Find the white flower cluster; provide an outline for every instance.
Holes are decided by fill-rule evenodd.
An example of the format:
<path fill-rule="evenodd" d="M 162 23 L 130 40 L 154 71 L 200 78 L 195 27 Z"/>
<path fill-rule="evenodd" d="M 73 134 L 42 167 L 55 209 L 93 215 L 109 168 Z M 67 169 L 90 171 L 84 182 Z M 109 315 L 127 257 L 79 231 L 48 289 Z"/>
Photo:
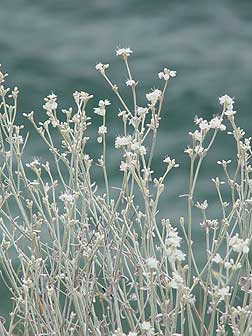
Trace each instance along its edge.
<path fill-rule="evenodd" d="M 158 89 L 156 89 L 151 92 L 146 94 L 146 97 L 149 102 L 150 102 L 151 106 L 155 106 L 159 99 L 160 100 L 162 96 L 162 91 Z"/>
<path fill-rule="evenodd" d="M 118 48 L 116 51 L 116 56 L 120 56 L 124 58 L 126 58 L 130 56 L 133 51 L 128 47 L 126 48 Z"/>
<path fill-rule="evenodd" d="M 5 80 L 5 79 L 8 75 L 9 74 L 4 74 L 1 70 L 0 73 L 0 84 L 2 84 Z M 1 63 L 0 66 L 1 68 Z"/>
<path fill-rule="evenodd" d="M 154 332 L 154 328 L 152 327 L 150 322 L 148 321 L 144 321 L 143 323 L 142 321 L 141 327 L 142 331 L 146 334 L 144 335 L 150 336 L 155 334 Z"/>
<path fill-rule="evenodd" d="M 106 100 L 100 100 L 98 105 L 100 106 L 96 108 L 94 108 L 94 113 L 98 114 L 99 115 L 104 117 L 106 113 L 106 107 L 110 105 L 111 104 L 109 100 L 105 99 Z"/>
<path fill-rule="evenodd" d="M 44 99 L 46 103 L 43 106 L 44 109 L 50 113 L 54 110 L 56 110 L 58 105 L 57 102 L 57 96 L 53 93 L 49 95 L 45 98 Z"/>
<path fill-rule="evenodd" d="M 201 203 L 197 202 L 195 205 L 196 207 L 202 210 L 206 210 L 208 207 L 208 201 L 206 200 L 205 199 L 203 203 Z"/>
<path fill-rule="evenodd" d="M 148 108 L 138 107 L 137 108 L 137 113 L 140 117 L 145 116 L 148 112 Z"/>
<path fill-rule="evenodd" d="M 223 260 L 219 253 L 216 253 L 212 259 L 212 261 L 216 263 L 217 264 L 221 263 L 222 261 L 223 263 Z"/>
<path fill-rule="evenodd" d="M 121 161 L 120 167 L 120 171 L 124 171 L 124 172 L 128 170 L 129 169 L 134 169 L 137 164 L 137 154 L 129 151 L 125 153 L 124 157 L 126 157 L 126 163 L 125 161 Z M 118 146 L 117 148 L 119 148 Z"/>
<path fill-rule="evenodd" d="M 232 98 L 226 94 L 219 98 L 220 105 L 221 104 L 222 105 L 224 110 L 224 114 L 228 116 L 228 117 L 232 117 L 235 113 L 236 115 L 236 111 L 233 110 L 234 98 Z"/>
<path fill-rule="evenodd" d="M 193 140 L 201 142 L 203 138 L 203 135 L 201 131 L 199 130 L 195 130 L 194 132 L 190 132 L 188 133 L 192 136 Z"/>
<path fill-rule="evenodd" d="M 167 81 L 171 78 L 177 77 L 176 76 L 176 71 L 171 70 L 166 68 L 164 68 L 163 71 L 158 73 L 158 77 L 161 79 L 165 79 L 163 80 Z"/>
<path fill-rule="evenodd" d="M 101 135 L 101 136 L 106 134 L 107 132 L 107 127 L 105 125 L 101 125 L 103 126 L 100 126 L 98 130 L 98 134 Z"/>
<path fill-rule="evenodd" d="M 109 64 L 98 63 L 95 67 L 96 69 L 97 70 L 101 72 L 101 74 L 104 74 L 106 69 L 110 68 L 109 67 Z"/>
<path fill-rule="evenodd" d="M 96 63 L 95 69 L 101 72 L 105 72 L 105 70 L 109 68 L 109 64 L 98 63 L 97 65 Z"/>
<path fill-rule="evenodd" d="M 235 271 L 241 268 L 242 266 L 243 265 L 239 262 L 235 262 L 233 258 L 228 259 L 230 260 L 224 262 L 224 267 L 225 269 Z"/>
<path fill-rule="evenodd" d="M 38 159 L 35 159 L 31 162 L 26 164 L 27 167 L 33 169 L 33 170 L 39 167 L 40 165 L 40 163 Z"/>
<path fill-rule="evenodd" d="M 224 300 L 227 297 L 231 295 L 230 291 L 230 287 L 228 286 L 224 287 L 221 288 L 217 287 L 215 288 L 216 290 L 216 292 L 215 292 L 217 296 L 218 296 L 220 301 Z"/>
<path fill-rule="evenodd" d="M 180 289 L 185 287 L 184 282 L 184 281 L 181 275 L 180 275 L 177 271 L 172 273 L 172 278 L 170 282 L 170 287 L 174 289 Z"/>
<path fill-rule="evenodd" d="M 216 219 L 203 219 L 205 220 L 201 223 L 200 224 L 201 227 L 207 229 L 217 229 L 217 228 L 219 224 L 218 220 Z"/>
<path fill-rule="evenodd" d="M 182 238 L 178 236 L 178 233 L 176 228 L 172 227 L 172 226 L 169 221 L 163 219 L 162 222 L 163 226 L 165 224 L 166 226 L 167 236 L 165 240 L 166 252 L 167 255 L 170 262 L 173 263 L 177 261 L 184 261 L 185 259 L 185 254 L 179 249 L 180 247 L 181 242 Z"/>
<path fill-rule="evenodd" d="M 83 102 L 87 102 L 95 96 L 89 94 L 89 93 L 83 91 L 77 92 L 79 91 L 75 91 L 73 94 L 74 99 L 77 105 L 81 105 Z"/>
<path fill-rule="evenodd" d="M 171 159 L 168 155 L 163 161 L 165 163 L 167 163 L 169 168 L 175 168 L 179 167 L 179 164 L 176 163 L 175 159 Z"/>
<path fill-rule="evenodd" d="M 115 141 L 115 148 L 119 148 L 127 146 L 131 144 L 132 144 L 132 138 L 129 134 L 128 136 L 118 136 Z"/>
<path fill-rule="evenodd" d="M 135 140 L 134 139 L 130 147 L 132 151 L 133 151 L 138 154 L 142 155 L 146 155 L 146 151 L 147 153 L 145 146 L 144 146 L 139 142 Z"/>
<path fill-rule="evenodd" d="M 223 124 L 222 123 L 222 118 L 217 116 L 215 117 L 213 117 L 208 123 L 208 121 L 201 118 L 199 118 L 194 122 L 199 125 L 199 129 L 203 132 L 207 132 L 211 129 L 218 129 L 222 131 L 224 131 L 226 130 L 226 126 Z"/>
<path fill-rule="evenodd" d="M 23 137 L 21 135 L 14 133 L 13 136 L 13 141 L 16 145 L 20 145 L 24 143 Z"/>
<path fill-rule="evenodd" d="M 156 258 L 150 257 L 151 258 L 147 258 L 145 261 L 148 268 L 153 269 L 158 269 L 159 262 L 158 261 Z"/>
<path fill-rule="evenodd" d="M 62 196 L 59 196 L 59 199 L 66 204 L 70 204 L 69 205 L 73 204 L 76 198 L 76 195 L 72 193 L 68 190 L 65 191 L 65 192 L 60 195 Z"/>
<path fill-rule="evenodd" d="M 231 246 L 233 250 L 234 251 L 238 253 L 242 253 L 247 254 L 249 251 L 249 240 L 248 238 L 244 240 L 240 238 L 239 237 L 237 233 L 235 236 L 231 237 L 229 242 L 229 246 Z"/>
<path fill-rule="evenodd" d="M 235 262 L 234 259 L 230 258 L 229 260 L 224 261 L 221 256 L 217 253 L 216 253 L 214 257 L 213 256 L 212 261 L 216 263 L 217 264 L 222 264 L 226 270 L 230 270 L 235 271 L 241 268 L 242 266 L 240 262 Z"/>
<path fill-rule="evenodd" d="M 138 83 L 138 82 L 132 79 L 130 79 L 126 81 L 126 85 L 131 87 L 135 87 Z"/>

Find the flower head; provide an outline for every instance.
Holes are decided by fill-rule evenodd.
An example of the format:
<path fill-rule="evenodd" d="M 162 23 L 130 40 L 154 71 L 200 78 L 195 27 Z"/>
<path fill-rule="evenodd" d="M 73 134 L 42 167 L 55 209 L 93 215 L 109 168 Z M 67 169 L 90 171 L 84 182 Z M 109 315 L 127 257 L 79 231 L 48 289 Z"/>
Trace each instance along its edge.
<path fill-rule="evenodd" d="M 73 94 L 74 99 L 77 105 L 80 104 L 82 104 L 84 102 L 88 102 L 89 100 L 89 99 L 93 98 L 93 95 L 91 95 L 88 93 L 83 91 L 77 92 L 79 91 L 75 91 Z"/>
<path fill-rule="evenodd" d="M 116 56 L 120 56 L 124 58 L 125 58 L 129 57 L 132 52 L 133 54 L 133 51 L 128 47 L 126 48 L 118 48 L 116 51 Z"/>
<path fill-rule="evenodd" d="M 95 108 L 94 109 L 94 113 L 98 114 L 99 115 L 104 117 L 106 113 L 106 107 L 110 105 L 111 104 L 109 100 L 105 99 L 106 100 L 100 100 L 99 103 L 99 107 Z"/>
<path fill-rule="evenodd" d="M 40 163 L 38 159 L 35 159 L 31 162 L 26 164 L 27 167 L 33 169 L 35 169 L 39 167 L 40 165 Z"/>
<path fill-rule="evenodd" d="M 217 252 L 216 254 L 212 259 L 212 261 L 216 263 L 217 264 L 221 263 L 223 260 L 219 254 Z"/>
<path fill-rule="evenodd" d="M 239 237 L 237 233 L 236 235 L 230 238 L 229 242 L 229 246 L 231 246 L 234 251 L 238 253 L 242 253 L 247 254 L 249 251 L 249 240 L 248 238 L 244 240 L 240 238 Z"/>
<path fill-rule="evenodd" d="M 43 108 L 49 112 L 53 111 L 51 110 L 56 110 L 57 108 L 57 96 L 53 93 L 49 95 L 45 98 L 44 99 L 46 103 L 43 106 Z"/>
<path fill-rule="evenodd" d="M 217 288 L 216 293 L 219 297 L 220 300 L 224 300 L 225 298 L 226 297 L 231 295 L 232 294 L 228 291 L 230 291 L 230 287 L 228 285 L 227 287 Z"/>
<path fill-rule="evenodd" d="M 131 144 L 132 140 L 131 136 L 130 135 L 128 136 L 118 136 L 115 141 L 115 146 L 116 148 L 120 148 L 128 145 Z"/>
<path fill-rule="evenodd" d="M 146 115 L 148 112 L 148 108 L 138 107 L 137 108 L 137 113 L 140 117 Z"/>
<path fill-rule="evenodd" d="M 231 109 L 234 103 L 234 98 L 232 98 L 226 94 L 224 95 L 219 98 L 219 102 L 220 104 L 225 106 L 225 108 L 231 107 Z"/>
<path fill-rule="evenodd" d="M 199 128 L 203 131 L 208 131 L 210 127 L 210 126 L 207 120 L 201 120 L 199 123 Z"/>
<path fill-rule="evenodd" d="M 158 260 L 152 257 L 148 258 L 147 257 L 146 262 L 147 266 L 151 269 L 158 269 L 159 262 L 158 261 Z"/>
<path fill-rule="evenodd" d="M 156 105 L 157 101 L 161 99 L 162 95 L 162 94 L 161 90 L 157 89 L 156 89 L 151 92 L 146 94 L 146 95 L 147 100 L 151 103 L 152 106 Z"/>
<path fill-rule="evenodd" d="M 158 73 L 158 77 L 161 79 L 164 79 L 166 81 L 170 79 L 171 78 L 177 77 L 176 76 L 176 71 L 171 70 L 166 68 L 164 68 L 163 71 Z"/>
<path fill-rule="evenodd" d="M 154 328 L 152 327 L 150 322 L 148 321 L 144 321 L 141 325 L 141 329 L 149 336 L 154 335 Z"/>
<path fill-rule="evenodd" d="M 197 202 L 195 205 L 196 207 L 202 210 L 206 210 L 208 207 L 208 201 L 206 200 L 205 199 L 203 203 L 201 203 Z"/>
<path fill-rule="evenodd" d="M 4 74 L 1 70 L 0 73 L 0 84 L 2 84 L 5 80 L 5 79 L 8 75 L 9 74 Z M 1 63 L 0 66 L 1 68 Z"/>
<path fill-rule="evenodd" d="M 209 124 L 210 128 L 215 129 L 220 129 L 221 131 L 225 131 L 226 127 L 223 123 L 222 125 L 222 119 L 218 117 L 214 117 L 214 118 L 210 120 Z"/>
<path fill-rule="evenodd" d="M 107 133 L 107 127 L 104 125 L 103 125 L 99 127 L 98 132 L 99 135 L 103 135 Z"/>
<path fill-rule="evenodd" d="M 109 68 L 109 64 L 98 63 L 95 67 L 97 71 L 98 70 L 101 74 L 105 74 L 105 70 Z"/>
<path fill-rule="evenodd" d="M 179 167 L 179 164 L 176 163 L 175 159 L 171 159 L 168 155 L 163 161 L 164 163 L 168 164 L 168 167 L 173 168 L 173 167 L 175 168 Z"/>
<path fill-rule="evenodd" d="M 126 81 L 126 85 L 129 86 L 134 87 L 139 83 L 135 81 L 136 80 L 130 79 Z"/>
<path fill-rule="evenodd" d="M 178 289 L 184 287 L 184 281 L 182 277 L 180 276 L 178 272 L 173 272 L 172 274 L 173 276 L 170 282 L 170 287 L 176 289 Z"/>

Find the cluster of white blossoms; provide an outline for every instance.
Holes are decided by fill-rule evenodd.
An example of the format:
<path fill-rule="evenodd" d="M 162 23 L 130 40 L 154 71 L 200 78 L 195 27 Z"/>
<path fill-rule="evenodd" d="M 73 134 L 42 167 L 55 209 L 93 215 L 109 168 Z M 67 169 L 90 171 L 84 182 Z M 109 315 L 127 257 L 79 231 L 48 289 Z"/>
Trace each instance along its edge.
<path fill-rule="evenodd" d="M 129 47 L 125 48 L 118 48 L 116 51 L 116 56 L 120 56 L 124 58 L 126 58 L 130 56 L 133 52 Z"/>
<path fill-rule="evenodd" d="M 144 332 L 146 336 L 151 336 L 155 334 L 154 329 L 151 325 L 152 324 L 148 321 L 144 321 L 143 323 L 142 321 L 141 328 L 143 332 Z"/>
<path fill-rule="evenodd" d="M 142 143 L 136 140 L 133 140 L 133 141 L 130 146 L 130 149 L 134 152 L 140 155 L 146 155 L 146 151 L 147 153 L 145 146 L 141 144 Z"/>
<path fill-rule="evenodd" d="M 106 107 L 110 105 L 111 105 L 110 101 L 106 99 L 104 100 L 100 100 L 98 105 L 100 106 L 96 108 L 94 108 L 94 113 L 98 114 L 99 115 L 104 117 L 106 113 Z"/>
<path fill-rule="evenodd" d="M 163 161 L 164 163 L 168 164 L 168 168 L 176 168 L 180 166 L 178 165 L 180 164 L 176 163 L 175 159 L 171 159 L 168 155 Z"/>
<path fill-rule="evenodd" d="M 74 99 L 77 105 L 81 105 L 83 102 L 87 102 L 94 97 L 94 96 L 86 92 L 82 91 L 78 92 L 80 91 L 75 91 L 73 94 Z"/>
<path fill-rule="evenodd" d="M 226 126 L 223 124 L 222 123 L 222 118 L 218 116 L 215 117 L 214 117 L 208 122 L 209 121 L 202 119 L 204 118 L 197 118 L 195 121 L 196 124 L 198 125 L 201 132 L 207 132 L 211 129 L 215 129 L 215 130 L 219 129 L 220 131 L 224 131 L 226 130 Z"/>
<path fill-rule="evenodd" d="M 240 238 L 238 234 L 236 234 L 236 235 L 230 238 L 229 242 L 229 246 L 232 247 L 233 251 L 237 252 L 238 253 L 242 253 L 247 254 L 249 251 L 249 240 L 248 238 L 244 240 Z"/>
<path fill-rule="evenodd" d="M 131 87 L 135 87 L 138 83 L 138 82 L 132 79 L 130 79 L 126 81 L 126 85 Z"/>
<path fill-rule="evenodd" d="M 172 273 L 172 277 L 169 284 L 171 288 L 176 289 L 180 289 L 185 287 L 184 280 L 180 274 L 176 271 Z"/>
<path fill-rule="evenodd" d="M 34 159 L 32 162 L 28 163 L 26 163 L 26 166 L 29 168 L 33 169 L 33 170 L 39 167 L 40 165 L 40 163 L 38 159 Z"/>
<path fill-rule="evenodd" d="M 5 79 L 8 75 L 7 73 L 2 73 L 4 72 L 0 71 L 0 84 L 4 83 Z M 0 66 L 1 68 L 1 63 Z"/>
<path fill-rule="evenodd" d="M 148 112 L 148 108 L 140 107 L 138 105 L 137 110 L 137 114 L 141 117 L 145 116 Z"/>
<path fill-rule="evenodd" d="M 13 140 L 14 144 L 19 145 L 23 144 L 24 142 L 23 137 L 21 135 L 14 133 L 13 136 Z"/>
<path fill-rule="evenodd" d="M 165 251 L 167 255 L 169 261 L 173 264 L 177 261 L 184 261 L 185 259 L 185 254 L 179 249 L 181 244 L 182 238 L 178 236 L 177 228 L 172 227 L 172 225 L 166 220 L 162 220 L 162 224 L 164 225 L 165 223 L 166 227 L 167 236 L 165 239 L 165 243 L 166 249 Z"/>
<path fill-rule="evenodd" d="M 166 68 L 164 68 L 163 71 L 158 73 L 158 77 L 161 79 L 165 79 L 163 80 L 167 81 L 171 78 L 174 78 L 176 75 L 176 71 L 171 70 Z"/>
<path fill-rule="evenodd" d="M 215 262 L 217 264 L 219 264 L 223 262 L 223 260 L 219 253 L 217 253 L 213 256 L 212 261 Z"/>
<path fill-rule="evenodd" d="M 115 148 L 120 148 L 130 145 L 132 143 L 132 139 L 131 135 L 127 135 L 129 136 L 120 136 L 116 137 L 115 142 Z"/>
<path fill-rule="evenodd" d="M 228 297 L 231 295 L 230 290 L 230 286 L 222 287 L 221 288 L 217 286 L 214 287 L 215 291 L 214 296 L 217 296 L 220 301 L 226 300 L 224 299 Z"/>
<path fill-rule="evenodd" d="M 237 271 L 238 270 L 242 267 L 242 264 L 241 263 L 236 261 L 232 258 L 230 258 L 230 259 L 224 262 L 224 268 L 227 270 Z"/>
<path fill-rule="evenodd" d="M 195 206 L 200 209 L 204 211 L 205 210 L 208 208 L 208 201 L 206 200 L 205 199 L 203 203 L 196 202 Z"/>
<path fill-rule="evenodd" d="M 225 260 L 224 262 L 223 258 L 220 255 L 219 253 L 216 253 L 212 259 L 213 262 L 217 264 L 221 264 L 226 270 L 230 270 L 235 271 L 241 268 L 242 266 L 240 262 L 235 262 L 233 258 L 228 259 L 230 260 Z"/>
<path fill-rule="evenodd" d="M 120 171 L 126 172 L 129 169 L 134 169 L 136 167 L 137 163 L 137 154 L 129 151 L 127 151 L 124 155 L 125 159 L 126 157 L 126 163 L 125 161 L 121 161 L 120 167 Z"/>
<path fill-rule="evenodd" d="M 100 126 L 98 130 L 98 134 L 101 135 L 101 136 L 106 134 L 107 132 L 107 127 L 105 125 L 101 125 L 103 126 Z"/>
<path fill-rule="evenodd" d="M 49 95 L 45 98 L 44 99 L 46 103 L 43 106 L 43 107 L 46 111 L 50 113 L 54 110 L 56 110 L 58 105 L 57 102 L 57 96 L 53 93 Z"/>
<path fill-rule="evenodd" d="M 109 64 L 98 63 L 95 67 L 97 71 L 99 71 L 103 76 L 105 73 L 106 69 L 110 68 L 109 67 Z"/>
<path fill-rule="evenodd" d="M 157 259 L 152 257 L 148 258 L 145 260 L 145 261 L 148 268 L 153 269 L 158 269 L 159 263 Z"/>
<path fill-rule="evenodd" d="M 151 92 L 146 94 L 146 97 L 148 101 L 149 101 L 151 106 L 155 106 L 159 99 L 160 100 L 162 96 L 162 91 L 158 89 L 156 89 Z"/>
<path fill-rule="evenodd" d="M 59 199 L 66 204 L 70 205 L 74 203 L 77 197 L 77 195 L 73 193 L 68 190 L 67 190 L 59 196 Z"/>
<path fill-rule="evenodd" d="M 234 100 L 234 98 L 232 98 L 226 94 L 219 98 L 220 105 L 221 104 L 223 106 L 224 114 L 228 116 L 228 117 L 232 117 L 235 113 L 236 115 L 236 111 L 233 110 Z"/>
<path fill-rule="evenodd" d="M 227 95 L 223 95 L 225 96 L 219 98 L 220 104 L 224 106 L 221 115 L 213 116 L 213 118 L 209 121 L 205 119 L 195 116 L 194 122 L 199 127 L 194 131 L 188 133 L 192 137 L 193 143 L 193 147 L 186 148 L 184 152 L 188 154 L 191 158 L 197 155 L 202 158 L 206 155 L 209 149 L 209 146 L 203 147 L 203 143 L 207 135 L 210 130 L 214 130 L 216 135 L 216 131 L 226 131 L 226 126 L 223 122 L 223 117 L 225 113 L 228 116 L 235 114 L 235 110 L 234 112 L 233 109 L 234 100 Z M 209 144 L 211 147 L 211 140 Z M 216 136 L 213 136 L 213 140 L 214 138 Z M 237 137 L 237 134 L 234 135 Z"/>

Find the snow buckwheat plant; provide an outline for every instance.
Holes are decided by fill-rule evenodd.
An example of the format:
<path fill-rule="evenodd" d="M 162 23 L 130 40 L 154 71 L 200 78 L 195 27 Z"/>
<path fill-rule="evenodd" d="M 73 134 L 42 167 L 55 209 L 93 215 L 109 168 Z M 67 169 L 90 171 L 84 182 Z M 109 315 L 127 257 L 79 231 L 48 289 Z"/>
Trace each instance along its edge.
<path fill-rule="evenodd" d="M 190 163 L 188 190 L 182 192 L 188 208 L 177 222 L 159 217 L 160 199 L 169 181 L 169 175 L 180 166 L 168 153 L 158 153 L 156 148 L 157 134 L 161 124 L 162 109 L 167 88 L 176 78 L 176 71 L 165 68 L 158 73 L 161 87 L 145 94 L 146 104 L 138 105 L 137 90 L 140 84 L 132 75 L 129 60 L 134 52 L 129 47 L 116 49 L 116 54 L 124 64 L 127 76 L 125 85 L 132 95 L 132 102 L 125 101 L 118 85 L 114 83 L 109 74 L 109 64 L 98 63 L 95 67 L 118 99 L 118 117 L 122 123 L 122 131 L 115 136 L 114 145 L 118 153 L 118 169 L 121 179 L 120 185 L 113 187 L 107 161 L 110 149 L 105 145 L 110 129 L 106 116 L 112 112 L 110 100 L 105 97 L 97 97 L 98 103 L 94 110 L 89 110 L 89 102 L 93 95 L 83 91 L 73 93 L 74 107 L 58 111 L 58 97 L 53 93 L 47 96 L 43 106 L 47 119 L 39 123 L 34 112 L 23 114 L 33 126 L 49 151 L 52 159 L 35 158 L 29 162 L 25 162 L 26 146 L 30 139 L 23 126 L 16 123 L 19 92 L 17 86 L 12 90 L 4 86 L 7 75 L 0 71 L 0 177 L 1 283 L 11 292 L 12 308 L 8 321 L 0 320 L 0 333 L 5 336 L 17 335 L 32 336 L 52 335 L 63 336 L 124 336 L 239 335 L 248 336 L 252 334 L 252 278 L 250 252 L 251 248 L 252 220 L 251 138 L 245 138 L 245 132 L 237 126 L 235 118 L 234 99 L 226 95 L 219 98 L 220 110 L 211 120 L 195 117 L 195 130 L 190 132 L 191 144 L 185 151 Z M 223 169 L 223 178 L 213 178 L 221 211 L 218 218 L 209 217 L 207 200 L 196 199 L 196 191 L 202 163 L 214 145 L 218 132 L 226 132 L 231 135 L 236 147 L 236 160 L 233 164 L 229 158 L 217 162 Z M 94 118 L 100 122 L 97 132 L 97 147 L 102 151 L 97 163 L 88 150 L 88 131 Z M 197 242 L 193 244 L 192 225 L 197 225 L 205 237 L 204 266 L 200 267 L 195 254 Z M 160 155 L 164 172 L 158 176 L 153 169 L 153 157 Z M 104 183 L 94 181 L 93 166 L 99 166 Z M 202 218 L 199 224 L 193 217 L 195 207 Z M 230 193 L 224 192 L 223 184 L 228 187 Z"/>

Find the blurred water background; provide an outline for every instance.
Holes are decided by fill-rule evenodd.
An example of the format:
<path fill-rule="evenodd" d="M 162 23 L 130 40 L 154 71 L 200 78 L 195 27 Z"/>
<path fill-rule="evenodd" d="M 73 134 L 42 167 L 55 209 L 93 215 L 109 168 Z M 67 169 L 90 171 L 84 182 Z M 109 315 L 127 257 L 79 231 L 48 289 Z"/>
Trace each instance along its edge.
<path fill-rule="evenodd" d="M 226 93 L 235 97 L 240 126 L 247 130 L 249 136 L 252 130 L 250 105 L 252 101 L 252 1 L 241 1 L 215 0 L 207 1 L 197 0 L 193 1 L 105 0 L 39 1 L 17 0 L 0 0 L 0 62 L 9 75 L 8 86 L 19 85 L 20 91 L 18 123 L 23 123 L 22 113 L 34 110 L 36 119 L 44 119 L 46 113 L 42 108 L 43 98 L 52 91 L 59 96 L 59 108 L 65 108 L 73 105 L 72 91 L 81 90 L 96 94 L 92 108 L 99 99 L 107 98 L 113 102 L 108 112 L 109 142 L 113 147 L 114 137 L 121 131 L 116 116 L 120 106 L 107 86 L 93 67 L 98 62 L 110 63 L 110 73 L 113 80 L 123 86 L 127 77 L 123 64 L 115 55 L 115 47 L 120 46 L 128 46 L 135 51 L 130 59 L 135 81 L 139 81 L 138 89 L 139 105 L 146 104 L 145 93 L 162 85 L 156 74 L 165 66 L 178 71 L 178 77 L 170 83 L 164 108 L 156 155 L 154 162 L 155 174 L 159 174 L 162 160 L 166 154 L 176 158 L 180 165 L 168 181 L 168 188 L 162 199 L 161 215 L 173 219 L 175 226 L 180 215 L 185 215 L 184 208 L 186 200 L 177 197 L 187 191 L 188 159 L 183 152 L 189 143 L 188 131 L 193 129 L 193 118 L 196 114 L 208 118 L 220 112 L 218 97 Z M 226 136 L 218 136 L 215 145 L 202 167 L 198 188 L 199 200 L 209 199 L 211 216 L 217 217 L 220 211 L 216 201 L 216 194 L 211 178 L 222 173 L 215 161 L 233 157 L 234 143 Z M 27 161 L 35 156 L 45 160 L 49 153 L 32 131 L 31 132 L 32 145 L 27 148 Z M 199 226 L 199 219 L 196 214 L 194 225 L 196 255 L 201 255 L 204 249 L 203 234 Z M 10 301 L 6 289 L 0 286 L 0 315 L 5 315 L 10 309 Z M 110 155 L 110 171 L 116 181 L 119 163 L 117 154 L 113 149 Z M 95 140 L 90 146 L 92 155 L 99 156 L 101 152 Z M 93 126 L 96 131 L 100 121 L 94 114 Z M 128 96 L 127 89 L 122 90 Z M 91 107 L 89 115 L 93 115 Z"/>

